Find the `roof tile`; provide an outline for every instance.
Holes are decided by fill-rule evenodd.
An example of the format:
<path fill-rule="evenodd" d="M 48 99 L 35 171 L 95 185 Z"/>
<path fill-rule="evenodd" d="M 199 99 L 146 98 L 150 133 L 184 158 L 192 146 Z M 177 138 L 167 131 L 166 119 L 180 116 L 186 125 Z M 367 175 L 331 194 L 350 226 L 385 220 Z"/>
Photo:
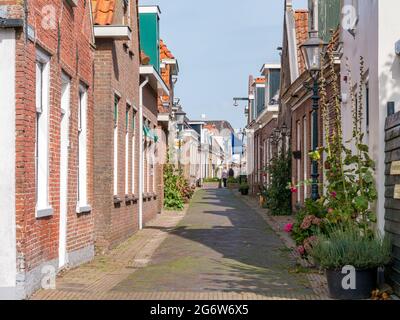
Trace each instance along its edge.
<path fill-rule="evenodd" d="M 115 8 L 115 0 L 92 0 L 92 7 L 94 24 L 99 25 L 108 25 L 112 24 Z"/>

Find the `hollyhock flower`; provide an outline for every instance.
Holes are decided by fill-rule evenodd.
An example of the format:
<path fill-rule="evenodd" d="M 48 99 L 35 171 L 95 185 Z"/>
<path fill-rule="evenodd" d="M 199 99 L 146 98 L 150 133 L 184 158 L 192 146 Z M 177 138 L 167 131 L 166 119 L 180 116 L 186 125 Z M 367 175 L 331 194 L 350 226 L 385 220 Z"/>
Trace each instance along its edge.
<path fill-rule="evenodd" d="M 312 222 L 313 225 L 320 226 L 320 225 L 322 221 L 320 218 L 316 217 L 315 216 Z"/>
<path fill-rule="evenodd" d="M 316 236 L 312 236 L 304 240 L 303 245 L 304 248 L 307 253 L 310 253 L 313 247 L 316 243 L 317 242 L 317 238 Z"/>
<path fill-rule="evenodd" d="M 297 251 L 300 255 L 304 255 L 305 253 L 305 248 L 303 246 L 299 246 L 298 248 L 297 246 Z"/>
<path fill-rule="evenodd" d="M 297 193 L 298 191 L 297 187 L 294 186 L 290 188 L 291 192 L 293 193 Z"/>
<path fill-rule="evenodd" d="M 316 216 L 309 215 L 304 218 L 302 223 L 300 227 L 301 229 L 306 230 L 310 228 L 312 224 L 315 217 Z"/>
<path fill-rule="evenodd" d="M 336 198 L 337 197 L 337 193 L 335 191 L 331 192 L 331 194 L 332 198 Z"/>
<path fill-rule="evenodd" d="M 285 232 L 290 233 L 293 231 L 293 223 L 290 223 L 286 225 L 284 229 Z"/>

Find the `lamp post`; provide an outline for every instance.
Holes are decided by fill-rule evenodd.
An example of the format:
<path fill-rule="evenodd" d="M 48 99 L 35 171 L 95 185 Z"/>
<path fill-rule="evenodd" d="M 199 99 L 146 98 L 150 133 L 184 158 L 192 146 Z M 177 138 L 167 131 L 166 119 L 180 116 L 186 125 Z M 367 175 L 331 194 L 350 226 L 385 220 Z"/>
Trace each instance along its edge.
<path fill-rule="evenodd" d="M 313 93 L 312 97 L 313 105 L 312 103 L 313 117 L 313 125 L 312 129 L 313 135 L 312 148 L 313 152 L 317 151 L 318 145 L 318 113 L 320 96 L 319 95 L 319 83 L 318 79 L 322 66 L 322 55 L 325 51 L 327 43 L 318 37 L 318 32 L 314 30 L 309 33 L 309 39 L 300 47 L 304 58 L 306 67 L 313 81 L 313 85 L 312 89 Z M 319 199 L 319 195 L 318 180 L 319 176 L 318 171 L 318 160 L 313 157 L 312 164 L 312 189 L 311 198 L 315 201 Z"/>
<path fill-rule="evenodd" d="M 178 166 L 179 172 L 181 169 L 181 146 L 182 142 L 181 141 L 181 137 L 185 121 L 186 113 L 181 109 L 179 109 L 179 110 L 175 112 L 175 116 L 178 127 L 178 133 L 179 149 L 178 162 Z"/>

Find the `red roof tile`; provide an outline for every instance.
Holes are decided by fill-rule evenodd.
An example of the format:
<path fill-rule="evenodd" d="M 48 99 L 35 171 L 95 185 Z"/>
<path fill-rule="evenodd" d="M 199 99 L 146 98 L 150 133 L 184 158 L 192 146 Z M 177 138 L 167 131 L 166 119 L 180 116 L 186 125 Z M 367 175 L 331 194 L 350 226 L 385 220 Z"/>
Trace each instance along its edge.
<path fill-rule="evenodd" d="M 92 7 L 94 24 L 99 25 L 108 25 L 112 24 L 113 20 L 113 17 L 115 9 L 115 0 L 92 0 Z"/>
<path fill-rule="evenodd" d="M 308 38 L 308 25 L 309 13 L 307 9 L 300 9 L 295 11 L 295 20 L 296 38 L 298 46 L 298 56 L 299 70 L 300 74 L 304 72 L 305 70 L 305 64 L 303 56 L 301 52 L 300 47 Z"/>
<path fill-rule="evenodd" d="M 174 56 L 168 48 L 162 39 L 160 39 L 160 59 L 174 59 Z"/>

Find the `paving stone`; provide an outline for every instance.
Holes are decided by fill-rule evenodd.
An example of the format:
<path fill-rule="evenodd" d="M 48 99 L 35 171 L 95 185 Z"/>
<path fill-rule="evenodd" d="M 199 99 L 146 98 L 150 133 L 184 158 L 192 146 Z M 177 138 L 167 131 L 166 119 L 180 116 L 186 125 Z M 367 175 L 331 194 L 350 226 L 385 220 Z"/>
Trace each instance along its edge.
<path fill-rule="evenodd" d="M 37 292 L 31 299 L 160 299 L 164 300 L 179 299 L 185 300 L 200 299 L 241 299 L 245 300 L 262 299 L 317 299 L 323 290 L 314 290 L 309 282 L 318 278 L 288 272 L 296 263 L 296 257 L 283 250 L 285 243 L 273 230 L 252 204 L 245 202 L 231 191 L 224 189 L 210 189 L 197 191 L 188 209 L 183 213 L 167 212 L 159 216 L 131 238 L 105 256 L 97 256 L 93 262 L 66 272 L 57 279 L 57 290 Z"/>

